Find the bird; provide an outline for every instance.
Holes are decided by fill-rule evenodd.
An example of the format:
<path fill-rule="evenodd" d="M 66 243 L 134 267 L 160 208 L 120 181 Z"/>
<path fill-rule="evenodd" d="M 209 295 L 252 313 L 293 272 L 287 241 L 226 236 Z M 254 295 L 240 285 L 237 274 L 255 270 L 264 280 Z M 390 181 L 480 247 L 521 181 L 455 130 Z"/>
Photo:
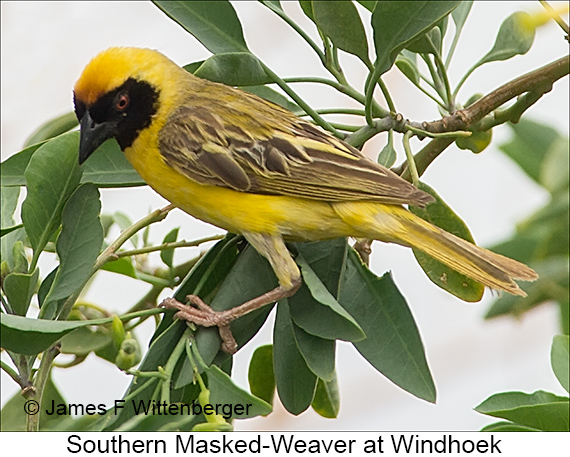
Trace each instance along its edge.
<path fill-rule="evenodd" d="M 286 245 L 286 241 L 310 241 L 349 237 L 378 240 L 415 248 L 489 288 L 521 296 L 527 295 L 514 280 L 533 281 L 539 276 L 528 266 L 468 242 L 433 225 L 410 212 L 405 205 L 424 207 L 434 198 L 385 167 L 369 159 L 354 147 L 283 108 L 245 91 L 196 77 L 158 51 L 132 47 L 112 47 L 96 55 L 83 70 L 73 89 L 74 110 L 80 124 L 79 161 L 81 165 L 107 139 L 114 138 L 130 163 L 148 185 L 174 205 L 194 217 L 244 237 L 255 250 L 269 261 L 278 281 L 276 288 L 247 302 L 221 312 L 215 311 L 197 296 L 188 296 L 189 306 L 172 298 L 164 300 L 163 307 L 177 309 L 176 317 L 205 326 L 218 326 L 224 352 L 233 353 L 238 348 L 229 326 L 233 320 L 265 305 L 293 295 L 302 283 L 300 271 Z"/>

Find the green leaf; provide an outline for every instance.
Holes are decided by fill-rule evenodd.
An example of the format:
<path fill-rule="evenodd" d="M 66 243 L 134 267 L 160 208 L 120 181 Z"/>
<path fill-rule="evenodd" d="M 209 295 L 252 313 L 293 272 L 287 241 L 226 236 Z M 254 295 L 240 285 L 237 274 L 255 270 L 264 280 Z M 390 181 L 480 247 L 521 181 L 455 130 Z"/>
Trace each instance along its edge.
<path fill-rule="evenodd" d="M 0 316 L 1 332 L 0 332 L 2 348 L 21 354 L 31 355 L 35 355 L 45 350 L 67 333 L 81 327 L 93 325 L 99 325 L 111 322 L 111 318 L 82 321 L 57 321 L 41 319 L 33 319 L 20 316 L 6 314 L 2 313 Z"/>
<path fill-rule="evenodd" d="M 211 52 L 215 54 L 234 52 L 247 52 L 248 50 L 243 34 L 241 24 L 232 5 L 227 1 L 154 1 L 155 5 L 159 8 L 168 16 L 189 32 Z"/>
<path fill-rule="evenodd" d="M 90 182 L 104 188 L 129 187 L 146 185 L 145 181 L 139 175 L 130 164 L 114 139 L 111 139 L 104 142 L 89 158 L 81 167 L 83 170 L 82 183 Z"/>
<path fill-rule="evenodd" d="M 13 216 L 17 207 L 20 191 L 20 187 L 2 187 L 0 192 L 1 198 L 1 206 L 0 215 L 2 227 L 19 227 L 14 230 L 10 230 L 9 233 L 3 233 L 0 239 L 0 257 L 2 264 L 2 275 L 6 275 L 6 271 L 28 273 L 27 258 L 26 261 L 25 270 L 21 270 L 14 265 L 25 262 L 17 262 L 18 258 L 23 255 L 25 258 L 25 253 L 24 248 L 17 252 L 16 246 L 23 245 L 25 238 L 25 232 L 23 227 L 16 226 Z"/>
<path fill-rule="evenodd" d="M 279 0 L 259 0 L 262 4 L 275 11 L 276 10 L 283 11 L 282 7 Z"/>
<path fill-rule="evenodd" d="M 13 226 L 4 228 L 1 229 L 0 237 L 3 237 L 8 234 L 13 232 L 18 229 L 23 228 L 23 224 L 18 224 Z"/>
<path fill-rule="evenodd" d="M 174 248 L 169 249 L 165 249 L 160 252 L 160 256 L 162 261 L 171 269 L 173 268 L 173 262 Z M 177 239 L 179 231 L 179 227 L 172 229 L 163 239 L 163 244 L 175 242 Z"/>
<path fill-rule="evenodd" d="M 32 156 L 45 142 L 37 144 L 28 147 L 11 156 L 1 163 L 0 170 L 0 179 L 2 187 L 24 186 L 26 182 L 24 173 Z M 1 192 L 4 193 L 5 189 Z"/>
<path fill-rule="evenodd" d="M 209 304 L 217 311 L 225 310 L 240 305 L 277 287 L 277 280 L 269 263 L 248 244 L 243 250 L 232 268 L 220 282 L 219 289 Z M 255 335 L 264 322 L 273 305 L 270 304 L 237 319 L 231 323 L 231 330 L 240 348 Z M 218 329 L 214 328 L 199 327 L 196 333 L 196 341 L 197 345 L 206 365 L 210 364 L 219 350 L 221 342 Z"/>
<path fill-rule="evenodd" d="M 534 40 L 535 30 L 531 25 L 531 19 L 530 15 L 524 12 L 516 12 L 505 19 L 500 28 L 493 47 L 475 66 L 476 67 L 490 62 L 507 60 L 517 55 L 521 55 L 526 54 L 531 47 Z"/>
<path fill-rule="evenodd" d="M 25 316 L 28 310 L 32 298 L 38 288 L 39 270 L 36 268 L 33 273 L 29 274 L 21 273 L 10 273 L 3 279 L 2 288 L 13 311 L 20 316 Z"/>
<path fill-rule="evenodd" d="M 566 335 L 570 334 L 570 300 L 560 300 L 559 305 L 559 314 L 560 324 L 559 324 L 561 332 Z"/>
<path fill-rule="evenodd" d="M 81 183 L 91 182 L 101 187 L 123 187 L 140 186 L 146 184 L 130 164 L 114 139 L 111 139 L 102 144 L 81 167 L 83 174 L 81 178 Z M 1 166 L 1 176 L 2 186 L 22 186 L 26 184 L 24 173 L 34 153 L 43 145 L 50 141 L 33 145 L 8 158 Z M 68 132 L 69 137 L 76 137 L 79 142 L 79 132 Z M 78 149 L 75 149 L 75 159 L 77 160 Z"/>
<path fill-rule="evenodd" d="M 222 83 L 231 86 L 253 86 L 266 84 L 273 81 L 268 77 L 259 60 L 254 55 L 249 52 L 234 52 L 232 53 L 217 54 L 207 59 L 203 63 L 194 73 L 195 76 L 212 81 Z"/>
<path fill-rule="evenodd" d="M 437 27 L 440 31 L 440 34 L 442 39 L 444 38 L 447 31 L 449 19 L 449 16 L 445 16 L 437 25 Z M 440 52 L 441 50 L 441 44 L 440 42 L 439 46 Z"/>
<path fill-rule="evenodd" d="M 114 273 L 121 274 L 132 278 L 139 279 L 131 257 L 122 257 L 118 259 L 110 262 L 105 263 L 101 268 L 101 270 L 109 271 Z"/>
<path fill-rule="evenodd" d="M 15 226 L 15 222 L 13 216 L 16 210 L 20 193 L 20 187 L 3 187 L 0 194 L 1 206 L 0 219 L 1 227 L 3 231 L 7 228 L 11 228 Z"/>
<path fill-rule="evenodd" d="M 293 328 L 294 324 L 290 315 L 287 299 L 279 301 L 274 328 L 274 370 L 278 394 L 283 406 L 292 414 L 297 415 L 303 412 L 311 405 L 316 387 L 317 377 L 308 367 L 297 345 Z"/>
<path fill-rule="evenodd" d="M 377 58 L 375 64 L 375 73 L 369 84 L 375 85 L 379 77 L 390 69 L 400 51 L 413 41 L 427 32 L 458 6 L 460 2 L 456 1 L 382 1 L 377 3 L 372 15 L 372 24 L 374 31 L 374 40 Z"/>
<path fill-rule="evenodd" d="M 229 404 L 234 405 L 233 412 L 236 405 L 251 405 L 240 415 L 234 415 L 235 418 L 244 419 L 261 415 L 267 415 L 272 412 L 272 406 L 263 400 L 252 395 L 235 385 L 229 376 L 217 366 L 213 365 L 205 369 L 208 376 L 208 387 L 210 391 L 210 398 L 211 404 Z"/>
<path fill-rule="evenodd" d="M 114 212 L 113 217 L 122 232 L 129 228 L 133 224 L 131 220 L 125 213 L 121 212 Z M 130 242 L 135 249 L 139 246 L 139 237 L 138 233 L 134 233 L 129 239 Z"/>
<path fill-rule="evenodd" d="M 442 36 L 440 27 L 436 26 L 407 45 L 406 48 L 412 52 L 416 53 L 435 54 L 441 54 Z"/>
<path fill-rule="evenodd" d="M 60 135 L 74 128 L 78 125 L 78 121 L 74 112 L 70 112 L 50 120 L 41 125 L 37 130 L 32 133 L 25 143 L 25 147 L 37 144 Z"/>
<path fill-rule="evenodd" d="M 459 5 L 451 12 L 451 16 L 456 28 L 456 35 L 460 34 L 462 30 L 473 5 L 473 1 L 461 1 Z"/>
<path fill-rule="evenodd" d="M 333 340 L 338 339 L 349 341 L 356 341 L 365 338 L 365 334 L 354 318 L 339 304 L 301 255 L 295 259 L 301 270 L 303 281 L 301 288 L 289 300 L 292 319 L 297 325 L 309 333 L 319 337 Z"/>
<path fill-rule="evenodd" d="M 483 151 L 488 147 L 492 140 L 492 129 L 488 129 L 490 130 L 482 131 L 474 130 L 470 136 L 466 137 L 461 137 L 457 138 L 455 142 L 458 148 L 465 150 L 469 150 L 477 154 Z"/>
<path fill-rule="evenodd" d="M 533 428 L 520 425 L 512 422 L 504 421 L 500 421 L 495 423 L 490 424 L 482 428 L 481 431 L 486 432 L 514 432 L 518 431 L 525 432 L 540 431 L 540 430 Z"/>
<path fill-rule="evenodd" d="M 196 294 L 202 297 L 208 297 L 219 285 L 227 275 L 237 260 L 239 254 L 238 243 L 243 244 L 243 238 L 239 237 L 234 234 L 228 233 L 223 239 L 219 241 L 212 247 L 206 253 L 191 270 L 181 284 L 174 296 L 179 301 L 184 300 L 188 294 Z"/>
<path fill-rule="evenodd" d="M 28 260 L 25 247 L 23 241 L 15 241 L 12 251 L 12 261 L 13 263 L 11 272 L 22 273 L 28 273 L 29 267 Z"/>
<path fill-rule="evenodd" d="M 523 117 L 517 124 L 508 123 L 509 127 L 513 130 L 514 136 L 510 142 L 503 144 L 499 147 L 502 151 L 520 166 L 526 174 L 541 185 L 541 170 L 550 150 L 551 146 L 560 139 L 560 134 L 554 129 L 548 126 L 527 119 Z"/>
<path fill-rule="evenodd" d="M 48 293 L 52 285 L 56 275 L 59 268 L 59 264 L 47 275 L 41 283 L 38 292 L 38 299 L 39 307 L 41 308 Z"/>
<path fill-rule="evenodd" d="M 307 365 L 310 370 L 321 379 L 329 382 L 334 374 L 335 366 L 336 342 L 333 340 L 321 338 L 306 332 L 301 328 L 293 324 L 294 335 L 297 346 Z"/>
<path fill-rule="evenodd" d="M 125 371 L 139 364 L 141 360 L 141 350 L 139 342 L 133 337 L 128 331 L 126 337 L 121 344 L 117 355 L 114 361 L 115 365 L 120 369 Z"/>
<path fill-rule="evenodd" d="M 476 302 L 482 298 L 484 291 L 483 285 L 461 274 L 417 249 L 412 249 L 418 262 L 430 280 L 443 289 L 465 301 Z M 467 226 L 459 217 L 441 198 L 433 189 L 424 183 L 420 183 L 419 188 L 435 197 L 436 201 L 431 203 L 424 208 L 410 206 L 410 211 L 425 220 L 461 238 L 473 243 L 473 238 Z"/>
<path fill-rule="evenodd" d="M 65 207 L 62 218 L 62 230 L 57 241 L 57 252 L 60 259 L 60 264 L 53 283 L 45 299 L 41 312 L 42 317 L 52 317 L 56 314 L 56 310 L 51 308 L 51 303 L 68 297 L 85 284 L 92 274 L 93 266 L 100 252 L 103 241 L 103 230 L 99 218 L 101 206 L 98 189 L 92 184 L 82 184 L 71 196 Z"/>
<path fill-rule="evenodd" d="M 161 324 L 153 336 L 150 346 L 143 360 L 138 368 L 140 372 L 157 372 L 159 366 L 164 367 L 177 344 L 178 344 L 187 326 L 185 323 L 180 322 L 172 323 L 172 314 L 165 313 Z M 153 394 L 159 382 L 158 378 L 152 378 L 148 379 L 135 376 L 123 398 L 128 398 L 130 401 L 125 402 L 125 407 L 105 425 L 105 431 L 115 430 L 130 419 L 135 416 L 133 405 L 137 405 L 141 402 L 148 402 L 153 398 Z M 110 347 L 114 348 L 114 344 L 110 343 Z"/>
<path fill-rule="evenodd" d="M 87 327 L 80 327 L 62 337 L 61 342 L 61 352 L 67 354 L 72 354 L 80 356 L 85 356 L 92 352 L 98 351 L 113 341 L 110 333 L 102 331 L 99 329 L 92 330 Z"/>
<path fill-rule="evenodd" d="M 553 341 L 551 351 L 551 363 L 553 371 L 563 388 L 570 393 L 570 388 L 569 375 L 570 369 L 569 365 L 570 355 L 570 340 L 568 335 L 555 335 Z"/>
<path fill-rule="evenodd" d="M 417 86 L 419 86 L 420 82 L 420 75 L 419 71 L 417 67 L 416 58 L 416 54 L 404 48 L 398 55 L 396 59 L 395 63 L 397 67 L 411 82 Z"/>
<path fill-rule="evenodd" d="M 552 194 L 562 191 L 567 190 L 569 185 L 570 166 L 569 155 L 569 143 L 568 138 L 560 138 L 554 142 L 548 150 L 540 172 L 540 183 Z"/>
<path fill-rule="evenodd" d="M 378 3 L 377 0 L 358 0 L 358 3 L 368 10 L 369 12 L 373 12 L 376 5 Z"/>
<path fill-rule="evenodd" d="M 309 19 L 315 23 L 315 20 L 313 10 L 313 6 L 314 2 L 311 0 L 299 0 L 299 4 L 301 8 L 304 13 Z"/>
<path fill-rule="evenodd" d="M 269 344 L 256 348 L 253 354 L 249 365 L 248 374 L 248 380 L 251 392 L 255 396 L 263 400 L 270 405 L 272 405 L 276 386 L 275 381 L 275 377 L 273 367 L 273 346 Z"/>
<path fill-rule="evenodd" d="M 569 420 L 570 410 L 568 397 L 560 397 L 548 392 L 541 391 L 537 391 L 532 394 L 528 394 L 521 392 L 506 392 L 493 395 L 475 408 L 477 412 L 484 414 L 509 420 L 521 425 L 530 427 L 545 431 L 569 431 Z"/>
<path fill-rule="evenodd" d="M 346 1 L 329 1 L 325 2 L 317 1 L 313 1 L 312 6 L 314 21 L 318 26 L 330 39 L 335 46 L 344 51 L 354 55 L 361 59 L 367 66 L 370 62 L 367 39 L 366 34 L 361 19 L 355 6 L 352 2 Z"/>
<path fill-rule="evenodd" d="M 27 196 L 22 207 L 22 219 L 36 259 L 51 237 L 56 231 L 60 225 L 63 208 L 67 200 L 79 185 L 81 174 L 77 159 L 78 143 L 78 135 L 70 133 L 62 135 L 42 145 L 33 155 L 25 171 L 27 190 Z"/>
<path fill-rule="evenodd" d="M 216 243 L 196 264 L 181 283 L 174 296 L 179 302 L 184 302 L 188 294 L 196 294 L 207 302 L 213 296 L 213 292 L 218 290 L 221 284 L 228 275 L 239 256 L 238 243 L 243 244 L 243 238 L 230 233 L 228 233 L 224 238 Z M 207 329 L 202 329 L 206 334 L 199 337 L 204 339 L 201 344 L 201 354 L 207 365 L 213 361 L 220 348 L 220 342 L 219 335 L 216 339 L 216 331 L 212 332 Z M 183 322 L 173 322 L 174 309 L 164 315 L 152 338 L 152 342 L 163 333 L 173 327 L 181 332 L 188 326 Z"/>
<path fill-rule="evenodd" d="M 328 418 L 337 418 L 340 407 L 340 399 L 338 389 L 338 381 L 337 381 L 336 372 L 330 381 L 326 382 L 319 378 L 316 388 L 314 398 L 311 405 L 316 412 L 323 417 Z"/>
<path fill-rule="evenodd" d="M 26 431 L 26 426 L 27 418 L 25 405 L 26 399 L 19 391 L 14 396 L 5 403 L 0 413 L 1 418 L 0 423 L 2 432 L 13 431 Z M 52 402 L 57 405 L 67 403 L 53 382 L 51 374 L 47 381 L 43 392 L 40 409 L 41 412 L 40 417 L 39 427 L 41 431 L 46 431 L 54 428 L 62 421 L 62 417 L 56 414 L 50 415 L 42 413 L 52 408 Z"/>
<path fill-rule="evenodd" d="M 389 168 L 396 162 L 397 154 L 393 146 L 392 134 L 393 133 L 389 132 L 389 138 L 387 143 L 384 147 L 380 152 L 378 156 L 377 162 L 385 167 Z"/>
<path fill-rule="evenodd" d="M 190 73 L 194 74 L 194 73 L 205 61 L 206 60 L 202 60 L 200 61 L 195 61 L 183 66 L 184 69 Z"/>
<path fill-rule="evenodd" d="M 291 244 L 302 256 L 316 274 L 327 289 L 334 297 L 338 297 L 340 281 L 340 278 L 343 272 L 348 250 L 350 249 L 346 238 L 338 238 L 333 240 L 312 242 L 296 243 Z"/>
<path fill-rule="evenodd" d="M 420 398 L 435 403 L 436 395 L 435 386 L 426 360 L 423 345 L 416 324 L 404 298 L 395 285 L 389 273 L 380 278 L 376 276 L 365 267 L 354 250 L 350 250 L 341 283 L 339 301 L 342 305 L 358 322 L 367 336 L 365 340 L 353 343 L 357 350 L 379 371 L 401 388 Z"/>

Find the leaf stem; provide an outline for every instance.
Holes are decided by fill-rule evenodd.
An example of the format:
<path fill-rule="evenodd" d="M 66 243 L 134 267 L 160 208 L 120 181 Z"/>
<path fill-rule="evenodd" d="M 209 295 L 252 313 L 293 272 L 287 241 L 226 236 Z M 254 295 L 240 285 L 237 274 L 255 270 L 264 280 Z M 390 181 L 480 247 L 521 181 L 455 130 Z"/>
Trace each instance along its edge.
<path fill-rule="evenodd" d="M 455 103 L 446 69 L 445 65 L 438 51 L 434 55 L 435 62 L 437 67 L 438 73 L 442 80 L 445 89 L 447 106 L 446 109 L 452 115 L 455 111 Z"/>
<path fill-rule="evenodd" d="M 161 209 L 157 209 L 133 224 L 122 232 L 117 239 L 110 244 L 98 257 L 93 269 L 93 273 L 100 269 L 107 262 L 116 258 L 118 249 L 129 239 L 140 230 L 153 223 L 164 220 L 168 214 L 174 207 L 173 205 L 169 205 Z"/>
<path fill-rule="evenodd" d="M 404 148 L 407 158 L 408 168 L 411 172 L 412 182 L 417 188 L 419 185 L 419 177 L 417 169 L 415 163 L 414 157 L 411 150 L 410 143 L 410 139 L 413 134 L 414 133 L 410 130 L 404 134 L 403 141 Z"/>
<path fill-rule="evenodd" d="M 91 275 L 71 296 L 66 299 L 56 320 L 66 320 L 76 301 L 89 279 L 108 261 L 113 258 L 119 248 L 137 232 L 148 225 L 157 222 L 162 221 L 175 206 L 169 205 L 161 209 L 155 210 L 123 231 L 116 240 L 109 245 L 98 257 L 93 267 Z"/>
<path fill-rule="evenodd" d="M 427 66 L 433 81 L 434 86 L 433 86 L 436 91 L 442 100 L 446 101 L 446 92 L 444 86 L 440 77 L 433 63 L 427 54 L 420 54 Z"/>
<path fill-rule="evenodd" d="M 552 7 L 547 1 L 539 0 L 541 4 L 545 9 L 557 23 L 566 34 L 568 35 L 570 32 L 569 26 L 561 17 Z"/>
<path fill-rule="evenodd" d="M 390 115 L 381 119 L 373 120 L 373 125 L 371 126 L 367 124 L 358 129 L 357 131 L 350 135 L 344 141 L 357 148 L 360 148 L 367 141 L 379 133 L 388 131 L 394 128 L 396 122 Z"/>
<path fill-rule="evenodd" d="M 447 55 L 445 62 L 445 67 L 448 68 L 451 62 L 452 57 L 454 53 L 459 40 L 460 36 L 461 29 L 456 29 L 453 39 L 448 52 Z"/>
<path fill-rule="evenodd" d="M 413 126 L 409 124 L 406 124 L 406 130 L 412 132 L 417 135 L 421 137 L 440 138 L 449 138 L 468 137 L 472 135 L 472 131 L 458 130 L 454 131 L 446 132 L 435 133 L 420 129 Z"/>
<path fill-rule="evenodd" d="M 59 353 L 59 346 L 55 345 L 44 352 L 40 365 L 35 377 L 34 387 L 30 390 L 31 394 L 26 398 L 35 400 L 37 402 L 39 409 L 36 414 L 27 414 L 26 418 L 27 420 L 27 431 L 39 431 L 39 423 L 41 412 L 41 407 L 43 395 L 50 373 L 54 359 Z"/>
<path fill-rule="evenodd" d="M 185 348 L 192 331 L 190 328 L 186 328 L 175 347 L 172 351 L 162 371 L 166 377 L 162 380 L 161 395 L 161 401 L 165 401 L 168 405 L 170 402 L 170 383 L 174 369 L 179 360 L 181 355 L 185 352 Z"/>
<path fill-rule="evenodd" d="M 457 96 L 459 91 L 467 79 L 475 70 L 479 65 L 478 63 L 477 63 L 468 70 L 461 79 L 453 92 L 453 97 L 456 98 Z"/>
<path fill-rule="evenodd" d="M 396 110 L 395 105 L 387 87 L 382 79 L 383 78 L 379 78 L 378 83 L 379 86 L 385 99 L 390 111 L 395 114 Z"/>
<path fill-rule="evenodd" d="M 260 62 L 267 75 L 290 97 L 320 126 L 326 130 L 332 133 L 339 138 L 345 137 L 333 127 L 325 120 L 311 107 L 294 91 L 291 88 L 288 84 L 264 64 Z"/>
<path fill-rule="evenodd" d="M 304 30 L 285 13 L 282 9 L 274 7 L 271 5 L 266 4 L 266 2 L 260 2 L 267 7 L 276 14 L 298 33 L 307 43 L 314 51 L 318 56 L 324 66 L 326 61 L 325 54 L 321 50 L 317 44 L 308 36 Z"/>
<path fill-rule="evenodd" d="M 331 87 L 364 105 L 366 101 L 365 96 L 350 86 L 342 84 L 336 81 L 325 78 L 315 77 L 294 77 L 283 79 L 287 83 L 316 83 L 328 85 Z M 389 112 L 373 101 L 373 115 L 377 117 L 384 117 L 390 114 Z"/>
<path fill-rule="evenodd" d="M 207 242 L 223 239 L 224 235 L 215 235 L 191 241 L 181 240 L 175 242 L 165 243 L 159 245 L 118 252 L 112 255 L 109 261 L 115 260 L 123 257 L 127 257 L 170 249 L 182 247 L 195 247 Z"/>
<path fill-rule="evenodd" d="M 5 362 L 4 361 L 0 361 L 0 365 L 2 370 L 8 374 L 20 387 L 22 389 L 26 386 L 24 385 L 23 385 L 22 381 L 18 373 L 13 369 Z"/>

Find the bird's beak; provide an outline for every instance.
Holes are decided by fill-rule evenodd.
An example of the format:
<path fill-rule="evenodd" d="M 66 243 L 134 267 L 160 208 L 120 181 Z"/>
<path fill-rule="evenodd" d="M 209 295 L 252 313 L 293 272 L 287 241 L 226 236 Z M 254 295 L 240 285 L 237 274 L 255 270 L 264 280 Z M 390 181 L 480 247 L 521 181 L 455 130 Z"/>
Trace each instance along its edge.
<path fill-rule="evenodd" d="M 86 111 L 80 122 L 80 134 L 79 157 L 79 164 L 83 163 L 101 144 L 114 135 L 116 128 L 116 123 L 111 121 L 96 123 L 91 117 L 89 111 Z"/>

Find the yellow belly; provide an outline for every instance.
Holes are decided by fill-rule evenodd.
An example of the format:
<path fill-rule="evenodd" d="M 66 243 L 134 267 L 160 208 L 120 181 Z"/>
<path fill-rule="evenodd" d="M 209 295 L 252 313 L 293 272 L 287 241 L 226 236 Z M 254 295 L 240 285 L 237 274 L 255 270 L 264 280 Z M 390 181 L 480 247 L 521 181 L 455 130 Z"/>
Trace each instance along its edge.
<path fill-rule="evenodd" d="M 273 234 L 281 234 L 291 239 L 306 240 L 326 239 L 354 235 L 354 228 L 344 222 L 337 214 L 329 203 L 293 197 L 264 195 L 245 193 L 222 187 L 203 185 L 188 178 L 167 165 L 156 147 L 143 150 L 139 145 L 144 144 L 139 137 L 132 147 L 125 150 L 126 157 L 141 176 L 153 189 L 177 207 L 197 218 L 235 233 L 250 232 Z"/>

